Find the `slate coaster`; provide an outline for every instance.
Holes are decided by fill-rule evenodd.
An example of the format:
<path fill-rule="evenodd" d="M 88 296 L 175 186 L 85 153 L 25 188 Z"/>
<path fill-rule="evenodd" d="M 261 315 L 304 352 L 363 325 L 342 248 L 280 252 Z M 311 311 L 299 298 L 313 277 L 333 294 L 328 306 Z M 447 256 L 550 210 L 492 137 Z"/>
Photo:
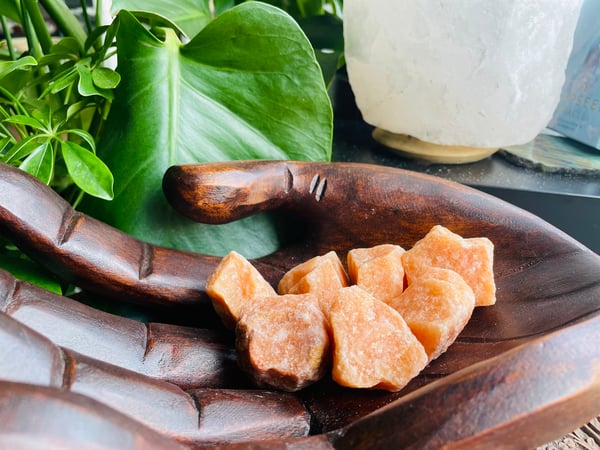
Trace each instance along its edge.
<path fill-rule="evenodd" d="M 521 145 L 503 147 L 499 153 L 511 162 L 517 165 L 552 173 L 600 175 L 600 151 L 566 137 L 542 133 L 529 143 Z"/>

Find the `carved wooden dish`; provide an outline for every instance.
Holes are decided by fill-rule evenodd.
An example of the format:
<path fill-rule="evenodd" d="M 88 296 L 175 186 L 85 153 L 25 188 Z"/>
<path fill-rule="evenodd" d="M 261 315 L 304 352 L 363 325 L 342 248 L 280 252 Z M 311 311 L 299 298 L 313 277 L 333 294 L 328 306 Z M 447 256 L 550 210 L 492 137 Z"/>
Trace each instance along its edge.
<path fill-rule="evenodd" d="M 16 169 L 0 165 L 0 226 L 4 235 L 66 280 L 75 282 L 89 293 L 107 299 L 160 308 L 171 319 L 181 317 L 189 325 L 191 309 L 197 314 L 199 327 L 154 323 L 146 324 L 93 309 L 79 301 L 49 294 L 0 272 L 0 347 L 10 351 L 0 364 L 0 430 L 0 447 L 25 448 L 27 443 L 44 443 L 46 448 L 199 448 L 217 445 L 223 448 L 330 448 L 341 449 L 420 448 L 532 448 L 566 434 L 600 413 L 600 257 L 546 222 L 503 201 L 458 184 L 407 171 L 364 164 L 261 161 L 173 167 L 166 173 L 163 188 L 173 207 L 194 219 L 215 224 L 274 208 L 296 217 L 304 230 L 297 241 L 275 253 L 253 261 L 266 278 L 274 284 L 291 267 L 311 257 L 333 249 L 344 255 L 348 249 L 392 242 L 409 248 L 437 223 L 465 237 L 486 236 L 494 242 L 497 305 L 478 309 L 456 343 L 399 393 L 340 388 L 327 378 L 296 394 L 257 391 L 236 368 L 229 335 L 219 327 L 203 290 L 206 279 L 220 259 L 158 247 L 134 239 L 74 210 L 50 190 Z"/>

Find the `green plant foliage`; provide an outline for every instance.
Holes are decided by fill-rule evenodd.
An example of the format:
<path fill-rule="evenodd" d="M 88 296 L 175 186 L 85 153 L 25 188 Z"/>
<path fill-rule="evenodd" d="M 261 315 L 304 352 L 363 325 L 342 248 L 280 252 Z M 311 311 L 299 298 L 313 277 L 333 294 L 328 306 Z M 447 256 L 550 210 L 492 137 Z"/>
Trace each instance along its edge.
<path fill-rule="evenodd" d="M 328 14 L 323 14 L 302 18 L 298 18 L 298 22 L 311 42 L 315 50 L 317 60 L 319 61 L 325 80 L 331 85 L 337 72 L 344 64 L 344 59 L 343 54 L 344 50 L 343 29 L 342 19 L 334 15 Z"/>
<path fill-rule="evenodd" d="M 299 25 L 309 39 L 315 51 L 317 60 L 321 66 L 324 78 L 328 85 L 332 82 L 337 71 L 344 63 L 343 54 L 343 37 L 342 16 L 343 4 L 342 0 L 263 0 L 263 2 L 274 6 L 288 13 Z M 115 14 L 122 10 L 140 11 L 157 13 L 180 29 L 189 37 L 194 36 L 213 19 L 233 7 L 252 0 L 212 0 L 212 10 L 209 0 L 185 0 L 176 4 L 162 0 L 113 0 L 111 11 Z"/>
<path fill-rule="evenodd" d="M 288 12 L 296 18 L 304 17 L 304 18 L 328 13 L 337 16 L 341 18 L 343 4 L 342 0 L 262 0 L 268 3 L 278 7 Z M 249 0 L 241 0 L 245 2 Z"/>
<path fill-rule="evenodd" d="M 68 171 L 75 184 L 77 184 L 84 192 L 100 199 L 109 200 L 113 199 L 113 176 L 102 160 L 97 157 L 87 149 L 76 143 L 71 141 L 65 140 L 60 145 L 62 156 Z"/>
<path fill-rule="evenodd" d="M 322 69 L 324 77 L 328 84 L 332 82 L 338 69 L 344 65 L 343 52 L 344 48 L 342 19 L 343 5 L 342 0 L 265 0 L 266 2 L 285 10 L 294 17 L 309 39 L 315 51 L 317 59 Z"/>
<path fill-rule="evenodd" d="M 212 15 L 209 6 L 209 0 L 179 0 L 175 2 L 160 0 L 113 0 L 111 7 L 111 11 L 115 14 L 122 10 L 151 12 L 168 19 L 178 26 L 186 35 L 190 37 L 194 36 L 212 20 Z"/>
<path fill-rule="evenodd" d="M 63 291 L 59 280 L 38 264 L 25 256 L 11 245 L 1 241 L 0 246 L 0 269 L 10 272 L 15 278 L 35 284 L 47 290 L 60 295 Z"/>
<path fill-rule="evenodd" d="M 293 159 L 326 161 L 331 158 L 332 111 L 325 84 L 310 43 L 295 21 L 280 9 L 258 2 L 248 2 L 227 10 L 207 25 L 187 44 L 183 45 L 172 29 L 149 30 L 128 11 L 119 12 L 117 37 L 118 70 L 122 77 L 97 152 L 115 176 L 115 198 L 109 203 L 91 200 L 83 205 L 91 214 L 133 235 L 161 245 L 220 255 L 233 248 L 250 257 L 275 251 L 280 245 L 280 232 L 266 216 L 260 216 L 221 226 L 196 224 L 179 216 L 166 204 L 161 191 L 163 174 L 169 166 L 177 164 L 250 159 Z"/>
<path fill-rule="evenodd" d="M 82 24 L 61 0 L 0 0 L 0 26 L 7 40 L 0 42 L 0 161 L 16 166 L 45 182 L 78 208 L 85 193 L 85 211 L 141 238 L 154 243 L 219 255 L 233 248 L 251 257 L 277 250 L 289 227 L 279 225 L 280 216 L 262 215 L 228 225 L 212 226 L 194 224 L 174 212 L 165 202 L 161 187 L 163 173 L 171 164 L 238 159 L 281 159 L 330 160 L 333 115 L 322 74 L 328 82 L 340 62 L 341 0 L 304 0 L 260 3 L 241 0 L 184 0 L 177 2 L 158 0 L 113 0 L 113 8 L 121 11 L 113 25 L 94 24 L 86 15 Z M 19 277 L 44 285 L 47 274 L 14 249 L 10 254 L 0 255 L 0 265 Z M 27 40 L 25 52 L 14 47 L 7 20 L 20 23 Z M 104 64 L 114 54 L 118 47 L 119 66 L 117 72 Z M 51 36 L 46 16 L 54 22 L 62 37 Z M 44 286 L 58 292 L 52 281 Z"/>
<path fill-rule="evenodd" d="M 30 55 L 15 55 L 14 51 L 7 52 L 5 60 L 0 63 L 0 161 L 16 166 L 33 175 L 63 194 L 75 205 L 84 193 L 111 200 L 113 193 L 113 178 L 107 167 L 95 154 L 95 137 L 91 134 L 98 132 L 106 109 L 113 97 L 113 90 L 119 82 L 119 75 L 102 64 L 109 54 L 114 34 L 106 33 L 107 41 L 95 47 L 95 38 L 88 41 L 82 36 L 82 29 L 78 22 L 63 17 L 61 22 L 72 28 L 63 30 L 67 36 L 52 42 L 44 21 L 34 20 L 42 15 L 39 5 L 29 0 L 23 3 L 0 0 L 1 4 L 18 23 L 34 23 L 35 27 L 25 27 Z M 44 0 L 49 9 L 64 13 L 65 4 L 56 0 Z"/>
<path fill-rule="evenodd" d="M 47 184 L 51 184 L 54 178 L 56 159 L 56 154 L 60 153 L 72 182 L 84 192 L 102 199 L 109 200 L 113 198 L 113 177 L 108 168 L 95 154 L 95 142 L 92 136 L 84 130 L 63 128 L 68 122 L 55 118 L 49 108 L 44 103 L 43 110 L 38 109 L 34 112 L 38 116 L 16 114 L 8 116 L 3 122 L 12 125 L 11 135 L 18 135 L 13 144 L 2 154 L 4 162 L 9 163 L 17 162 L 18 167 L 36 177 Z M 88 149 L 69 139 L 72 135 L 89 147 Z"/>
<path fill-rule="evenodd" d="M 84 193 L 104 199 L 111 199 L 113 195 L 113 178 L 107 167 L 95 154 L 96 140 L 119 78 L 117 73 L 103 66 L 104 60 L 110 55 L 114 34 L 108 27 L 98 27 L 87 35 L 82 26 L 62 0 L 0 0 L 0 26 L 5 38 L 0 44 L 0 161 L 18 167 L 46 183 L 76 206 Z M 15 248 L 0 250 L 0 266 L 20 279 L 32 282 L 55 293 L 61 293 L 60 286 L 54 277 Z M 26 44 L 15 45 L 8 19 L 21 25 L 25 34 Z M 61 39 L 51 37 L 50 28 L 43 17 L 50 15 L 63 35 Z M 104 32 L 106 37 L 104 41 L 99 38 Z M 41 3 L 46 11 L 42 14 Z"/>
<path fill-rule="evenodd" d="M 1 15 L 9 18 L 13 21 L 19 23 L 22 15 L 21 13 L 20 0 L 0 0 L 0 9 Z"/>

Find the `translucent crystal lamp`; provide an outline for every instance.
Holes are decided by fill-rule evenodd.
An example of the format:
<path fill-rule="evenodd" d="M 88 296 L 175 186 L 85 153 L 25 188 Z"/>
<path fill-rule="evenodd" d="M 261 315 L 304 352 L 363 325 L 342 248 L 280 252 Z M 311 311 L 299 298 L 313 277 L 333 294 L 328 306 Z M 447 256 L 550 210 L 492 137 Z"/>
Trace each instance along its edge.
<path fill-rule="evenodd" d="M 501 147 L 529 142 L 548 124 L 558 103 L 582 0 L 380 0 L 345 0 L 344 5 L 345 54 L 349 81 L 364 120 L 375 127 L 374 137 L 384 144 L 409 155 L 440 162 L 468 162 L 488 156 Z"/>

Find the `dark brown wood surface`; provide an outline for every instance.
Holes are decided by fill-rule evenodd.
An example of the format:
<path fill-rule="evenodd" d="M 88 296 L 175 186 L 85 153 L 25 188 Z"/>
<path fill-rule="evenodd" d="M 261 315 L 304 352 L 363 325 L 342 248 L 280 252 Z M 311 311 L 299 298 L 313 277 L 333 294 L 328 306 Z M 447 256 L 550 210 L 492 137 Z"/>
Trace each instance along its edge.
<path fill-rule="evenodd" d="M 0 380 L 62 389 L 87 396 L 132 418 L 160 433 L 188 445 L 202 445 L 249 440 L 298 437 L 308 435 L 310 417 L 300 400 L 291 394 L 253 389 L 196 389 L 184 390 L 175 384 L 156 379 L 79 354 L 66 348 L 59 347 L 45 337 L 5 314 L 0 313 L 0 344 L 4 349 L 4 360 L 0 367 Z M 28 421 L 28 410 L 19 410 L 13 416 L 13 421 Z"/>
<path fill-rule="evenodd" d="M 107 297 L 126 298 L 132 302 L 168 306 L 197 304 L 204 297 L 203 282 L 218 262 L 218 258 L 160 248 L 137 240 L 88 216 L 73 210 L 68 203 L 31 177 L 24 177 L 22 171 L 4 164 L 0 169 L 0 231 L 33 257 L 66 280 Z"/>
<path fill-rule="evenodd" d="M 226 388 L 248 386 L 250 382 L 237 366 L 232 337 L 221 330 L 200 328 L 161 323 L 143 322 L 102 311 L 70 298 L 54 294 L 32 284 L 16 280 L 10 273 L 0 270 L 0 310 L 59 345 L 83 355 L 161 380 L 168 381 L 186 389 L 197 388 Z"/>
<path fill-rule="evenodd" d="M 114 450 L 184 450 L 188 447 L 173 440 L 129 417 L 86 396 L 56 388 L 4 381 L 0 381 L 0 448 L 14 450 L 79 450 L 83 449 Z"/>
<path fill-rule="evenodd" d="M 173 167 L 164 178 L 164 193 L 177 210 L 197 220 L 218 223 L 275 208 L 295 217 L 303 231 L 298 240 L 273 254 L 253 261 L 269 281 L 275 283 L 287 269 L 313 256 L 335 249 L 343 259 L 348 249 L 390 242 L 409 248 L 435 224 L 441 224 L 465 237 L 488 236 L 494 243 L 498 301 L 494 307 L 478 308 L 457 342 L 400 393 L 341 389 L 327 379 L 299 393 L 311 416 L 311 437 L 253 443 L 254 448 L 441 448 L 498 448 L 507 443 L 517 448 L 531 448 L 563 435 L 600 413 L 600 345 L 600 257 L 544 221 L 516 207 L 475 190 L 454 183 L 397 169 L 360 164 L 262 161 Z M 2 166 L 0 170 L 0 225 L 4 234 L 60 275 L 94 293 L 122 302 L 130 301 L 182 311 L 191 306 L 208 304 L 202 286 L 219 258 L 151 246 L 74 211 L 47 188 L 14 169 Z"/>

